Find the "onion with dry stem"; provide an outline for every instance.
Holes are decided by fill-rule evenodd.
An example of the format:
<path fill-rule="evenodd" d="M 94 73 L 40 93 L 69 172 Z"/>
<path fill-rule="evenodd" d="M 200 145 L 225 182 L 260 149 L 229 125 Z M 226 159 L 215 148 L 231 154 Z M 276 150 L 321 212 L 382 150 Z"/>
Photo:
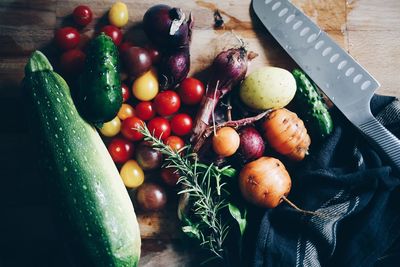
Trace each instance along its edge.
<path fill-rule="evenodd" d="M 270 157 L 262 157 L 245 165 L 241 171 L 239 177 L 239 185 L 242 195 L 248 201 L 260 207 L 274 208 L 280 204 L 286 197 L 289 193 L 291 188 L 291 179 L 283 163 L 277 159 Z"/>
<path fill-rule="evenodd" d="M 296 114 L 286 109 L 283 108 L 272 111 L 262 125 L 264 137 L 273 149 L 274 149 L 279 153 L 286 156 L 291 159 L 297 161 L 301 161 L 308 152 L 311 141 L 303 122 Z"/>

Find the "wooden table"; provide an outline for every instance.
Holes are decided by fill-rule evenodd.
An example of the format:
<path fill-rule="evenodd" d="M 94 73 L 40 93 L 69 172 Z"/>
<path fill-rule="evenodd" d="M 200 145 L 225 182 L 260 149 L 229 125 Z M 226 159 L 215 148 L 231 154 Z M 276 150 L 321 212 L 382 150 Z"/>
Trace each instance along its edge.
<path fill-rule="evenodd" d="M 64 249 L 58 238 L 48 207 L 43 179 L 37 174 L 34 155 L 31 148 L 32 140 L 28 133 L 28 118 L 24 112 L 19 84 L 23 76 L 23 68 L 30 53 L 36 49 L 48 49 L 55 29 L 62 25 L 75 6 L 82 4 L 88 4 L 94 12 L 96 21 L 102 17 L 114 1 L 108 0 L 91 1 L 87 0 L 58 1 L 54 0 L 1 0 L 0 5 L 0 73 L 0 198 L 1 215 L 0 224 L 0 266 L 69 266 L 65 261 Z M 348 0 L 292 0 L 295 4 L 303 10 L 369 70 L 382 84 L 379 93 L 400 96 L 400 77 L 399 73 L 400 63 L 400 0 Z M 267 64 L 290 68 L 295 65 L 272 38 L 266 34 L 259 22 L 252 20 L 253 14 L 250 8 L 250 1 L 237 0 L 217 1 L 171 1 L 163 2 L 192 12 L 195 18 L 195 27 L 191 51 L 192 55 L 192 74 L 198 73 L 208 66 L 213 57 L 228 43 L 235 42 L 231 30 L 244 39 L 250 49 L 260 55 L 250 65 L 250 71 L 260 66 Z M 181 243 L 176 225 L 176 216 L 172 203 L 165 213 L 139 214 L 143 242 L 141 266 L 185 266 L 195 259 L 195 254 Z M 151 0 L 147 1 L 125 0 L 129 7 L 130 23 L 124 30 L 129 32 L 128 38 L 135 42 L 143 39 L 143 33 L 138 25 L 146 9 L 159 1 Z M 213 11 L 218 8 L 225 19 L 225 28 L 217 31 L 213 27 Z M 83 30 L 83 36 L 91 36 L 97 23 L 93 22 Z M 49 53 L 55 52 L 50 47 Z"/>

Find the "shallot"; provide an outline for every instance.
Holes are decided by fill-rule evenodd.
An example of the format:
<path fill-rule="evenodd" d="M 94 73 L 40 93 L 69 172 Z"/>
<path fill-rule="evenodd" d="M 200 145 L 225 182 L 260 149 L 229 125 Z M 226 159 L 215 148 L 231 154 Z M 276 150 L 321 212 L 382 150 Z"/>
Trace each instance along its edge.
<path fill-rule="evenodd" d="M 196 116 L 194 123 L 193 134 L 190 139 L 195 148 L 201 148 L 195 145 L 197 144 L 205 132 L 210 122 L 211 117 L 219 100 L 233 88 L 237 84 L 244 79 L 247 71 L 248 63 L 248 53 L 244 47 L 232 48 L 222 52 L 216 56 L 211 67 L 211 77 L 207 84 L 206 93 L 201 102 L 201 107 Z"/>
<path fill-rule="evenodd" d="M 247 126 L 239 130 L 240 140 L 240 145 L 238 151 L 238 155 L 240 159 L 244 162 L 251 161 L 249 160 L 254 160 L 263 156 L 265 149 L 264 141 L 259 133 L 253 126 Z"/>

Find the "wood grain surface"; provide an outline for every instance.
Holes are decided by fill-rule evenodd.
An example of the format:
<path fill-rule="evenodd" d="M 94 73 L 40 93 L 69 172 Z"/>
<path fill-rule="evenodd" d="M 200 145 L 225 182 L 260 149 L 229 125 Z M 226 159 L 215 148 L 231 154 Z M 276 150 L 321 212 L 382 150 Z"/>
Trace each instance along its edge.
<path fill-rule="evenodd" d="M 58 236 L 49 209 L 46 197 L 46 186 L 37 171 L 36 164 L 37 160 L 32 148 L 34 142 L 28 133 L 28 120 L 21 100 L 22 94 L 19 84 L 23 77 L 23 71 L 27 58 L 34 49 L 42 49 L 54 59 L 57 52 L 51 44 L 55 28 L 69 24 L 71 11 L 79 4 L 87 4 L 92 8 L 96 20 L 80 32 L 84 35 L 82 45 L 105 23 L 104 16 L 114 1 L 110 0 L 91 1 L 87 0 L 0 0 L 0 179 L 0 266 L 68 266 L 63 243 Z M 340 45 L 348 51 L 378 79 L 382 85 L 378 92 L 382 94 L 400 96 L 400 76 L 397 71 L 400 66 L 400 0 L 352 0 L 292 0 L 299 7 L 334 38 Z M 187 12 L 191 11 L 195 18 L 194 34 L 191 48 L 192 62 L 191 74 L 199 76 L 210 63 L 214 56 L 225 47 L 236 42 L 232 30 L 246 41 L 248 48 L 260 55 L 251 63 L 250 70 L 267 64 L 289 68 L 296 66 L 287 55 L 255 19 L 248 0 L 207 1 L 171 0 L 164 3 L 183 8 Z M 173 200 L 168 207 L 164 212 L 146 214 L 139 212 L 139 218 L 143 240 L 141 266 L 198 266 L 197 251 L 186 246 L 181 240 Z M 140 22 L 146 9 L 160 1 L 151 0 L 145 1 L 125 0 L 128 6 L 130 19 L 128 27 L 124 27 L 126 38 L 138 44 L 145 42 L 144 34 L 140 27 Z M 225 28 L 217 30 L 213 28 L 213 13 L 214 9 L 219 9 L 225 21 Z"/>

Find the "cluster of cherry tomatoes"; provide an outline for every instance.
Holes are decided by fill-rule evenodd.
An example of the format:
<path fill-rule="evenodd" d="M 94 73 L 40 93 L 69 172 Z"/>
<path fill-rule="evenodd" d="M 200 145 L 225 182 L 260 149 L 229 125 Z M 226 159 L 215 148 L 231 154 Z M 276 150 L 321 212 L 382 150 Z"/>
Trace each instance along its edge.
<path fill-rule="evenodd" d="M 164 90 L 160 92 L 156 68 L 160 58 L 160 52 L 149 45 L 144 48 L 136 46 L 127 41 L 123 41 L 123 34 L 120 28 L 128 22 L 128 17 L 126 5 L 117 1 L 108 12 L 108 20 L 110 24 L 103 27 L 100 31 L 111 37 L 118 49 L 122 70 L 122 77 L 127 77 L 122 86 L 123 103 L 116 117 L 112 120 L 103 124 L 99 130 L 103 137 L 111 157 L 119 169 L 122 180 L 128 189 L 135 189 L 136 200 L 143 210 L 153 211 L 161 209 L 166 203 L 166 192 L 159 182 L 163 183 L 171 187 L 175 187 L 179 176 L 173 169 L 161 168 L 163 158 L 161 153 L 152 148 L 150 144 L 143 140 L 143 135 L 135 129 L 145 124 L 156 137 L 161 139 L 173 149 L 178 150 L 185 146 L 185 142 L 191 133 L 193 125 L 192 113 L 200 102 L 204 93 L 204 86 L 199 80 L 192 78 L 186 78 L 177 89 Z M 66 73 L 78 73 L 83 67 L 86 54 L 81 50 L 83 46 L 78 29 L 87 25 L 92 21 L 93 14 L 88 6 L 77 6 L 74 11 L 72 16 L 77 27 L 65 27 L 57 30 L 55 36 L 55 43 L 62 52 L 60 63 L 61 70 Z M 156 183 L 148 182 L 150 176 L 156 178 Z"/>
<path fill-rule="evenodd" d="M 181 111 L 191 105 L 195 105 L 199 103 L 204 93 L 204 86 L 199 80 L 192 78 L 186 78 L 177 91 L 172 90 L 168 90 L 157 93 L 153 99 L 142 101 L 131 93 L 135 88 L 135 80 L 133 83 L 132 90 L 124 83 L 122 89 L 124 100 L 120 110 L 114 119 L 104 124 L 100 131 L 105 137 L 113 137 L 108 145 L 109 152 L 115 163 L 119 164 L 123 164 L 121 168 L 121 175 L 125 183 L 128 188 L 135 188 L 142 184 L 144 177 L 143 171 L 138 169 L 152 170 L 158 168 L 160 164 L 159 156 L 150 156 L 145 159 L 136 159 L 145 154 L 151 154 L 152 146 L 147 146 L 134 154 L 134 142 L 139 148 L 143 143 L 143 135 L 136 130 L 144 124 L 146 124 L 150 132 L 154 133 L 155 136 L 161 139 L 173 149 L 178 150 L 184 147 L 185 140 L 192 131 L 193 123 L 192 117 L 189 114 Z M 163 174 L 164 180 L 167 184 L 174 185 L 176 182 L 176 176 L 172 179 Z M 138 164 L 131 163 L 135 157 Z M 146 90 L 146 87 L 141 87 L 140 90 Z"/>
<path fill-rule="evenodd" d="M 157 93 L 153 99 L 143 101 L 132 93 L 136 88 L 134 83 L 143 76 L 139 76 L 132 84 L 131 88 L 124 83 L 121 88 L 124 101 L 116 117 L 112 120 L 104 124 L 100 131 L 102 135 L 109 138 L 106 142 L 110 154 L 115 163 L 120 167 L 120 174 L 126 187 L 132 189 L 137 189 L 136 198 L 142 209 L 147 210 L 158 210 L 166 204 L 165 190 L 156 183 L 147 183 L 145 178 L 148 173 L 156 174 L 166 185 L 174 187 L 179 177 L 171 168 L 161 168 L 162 162 L 162 156 L 160 152 L 152 148 L 150 144 L 143 140 L 143 135 L 136 129 L 145 124 L 154 135 L 161 139 L 173 149 L 178 150 L 185 146 L 185 142 L 192 130 L 193 124 L 192 117 L 183 110 L 190 110 L 189 106 L 199 104 L 204 93 L 204 86 L 199 80 L 192 78 L 186 78 L 177 91 L 168 90 Z M 138 89 L 146 91 L 147 86 L 143 86 Z"/>
<path fill-rule="evenodd" d="M 93 19 L 93 13 L 89 7 L 85 5 L 80 5 L 75 8 L 72 14 L 72 18 L 74 22 L 74 25 L 60 28 L 55 32 L 54 41 L 56 45 L 61 51 L 62 53 L 60 57 L 60 68 L 65 74 L 78 73 L 83 69 L 85 58 L 85 54 L 82 49 L 85 44 L 82 40 L 79 30 L 91 23 Z M 111 37 L 114 43 L 118 46 L 120 45 L 123 39 L 123 34 L 120 28 L 128 23 L 128 11 L 126 5 L 121 2 L 116 2 L 111 8 L 108 16 L 110 25 L 105 25 L 100 31 Z"/>

